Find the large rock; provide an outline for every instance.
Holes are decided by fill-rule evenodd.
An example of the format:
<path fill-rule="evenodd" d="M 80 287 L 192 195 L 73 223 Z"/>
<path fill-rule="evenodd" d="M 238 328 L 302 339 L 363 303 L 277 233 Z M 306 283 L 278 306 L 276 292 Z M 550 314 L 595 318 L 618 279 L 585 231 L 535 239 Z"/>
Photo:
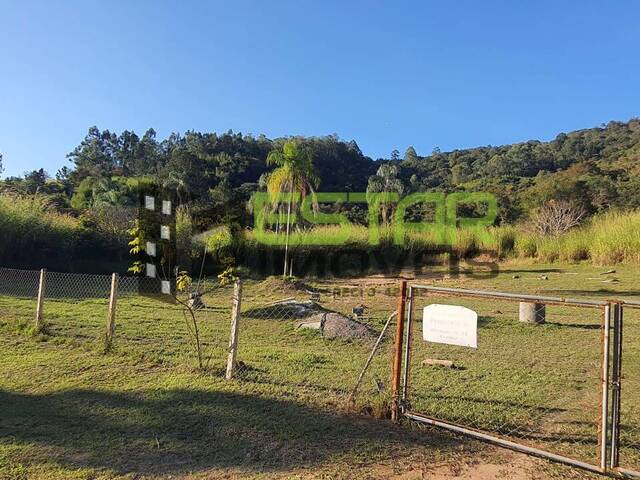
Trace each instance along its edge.
<path fill-rule="evenodd" d="M 265 306 L 253 308 L 243 313 L 244 315 L 251 318 L 278 319 L 300 319 L 309 317 L 312 315 L 317 315 L 324 309 L 315 302 L 310 300 L 302 301 L 294 299 L 288 299 L 272 303 Z"/>
<path fill-rule="evenodd" d="M 376 337 L 376 333 L 371 327 L 336 312 L 326 312 L 311 316 L 303 322 L 299 323 L 297 328 L 307 328 L 319 330 L 325 338 L 360 339 L 370 340 Z"/>
<path fill-rule="evenodd" d="M 188 305 L 191 309 L 196 310 L 202 309 L 206 308 L 206 306 L 202 299 L 202 297 L 200 293 L 190 293 L 188 297 Z"/>

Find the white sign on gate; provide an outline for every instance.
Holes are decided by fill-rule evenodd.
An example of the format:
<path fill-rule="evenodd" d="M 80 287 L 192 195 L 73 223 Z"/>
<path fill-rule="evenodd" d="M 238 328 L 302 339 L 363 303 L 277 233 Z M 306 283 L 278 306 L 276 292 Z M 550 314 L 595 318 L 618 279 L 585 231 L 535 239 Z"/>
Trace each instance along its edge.
<path fill-rule="evenodd" d="M 424 308 L 423 315 L 423 340 L 430 342 L 477 348 L 477 320 L 478 316 L 476 312 L 467 308 L 460 306 L 435 304 L 431 304 Z"/>

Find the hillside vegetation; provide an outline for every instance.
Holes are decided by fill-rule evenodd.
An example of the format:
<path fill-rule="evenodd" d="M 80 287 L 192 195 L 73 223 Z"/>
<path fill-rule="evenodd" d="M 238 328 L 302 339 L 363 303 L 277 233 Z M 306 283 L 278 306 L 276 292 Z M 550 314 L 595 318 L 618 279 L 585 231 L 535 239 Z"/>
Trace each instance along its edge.
<path fill-rule="evenodd" d="M 396 192 L 402 196 L 417 192 L 489 192 L 497 196 L 499 209 L 494 230 L 499 255 L 537 258 L 545 261 L 590 260 L 600 263 L 637 262 L 635 233 L 639 219 L 633 211 L 640 207 L 640 119 L 610 123 L 601 127 L 560 134 L 550 142 L 533 141 L 501 146 L 489 146 L 420 155 L 410 146 L 402 157 L 395 149 L 388 158 L 372 159 L 363 154 L 355 141 L 343 141 L 335 136 L 292 139 L 310 160 L 315 190 L 328 192 Z M 96 257 L 114 259 L 124 264 L 127 256 L 126 239 L 137 197 L 137 187 L 142 183 L 158 183 L 174 192 L 187 209 L 194 235 L 225 224 L 234 232 L 245 232 L 237 241 L 250 245 L 253 220 L 250 198 L 256 191 L 265 191 L 277 166 L 266 162 L 270 152 L 281 151 L 288 138 L 271 139 L 231 132 L 221 134 L 190 131 L 160 140 L 151 128 L 141 136 L 128 130 L 118 134 L 93 127 L 68 157 L 72 168 L 62 167 L 53 178 L 42 169 L 0 181 L 0 216 L 3 228 L 0 262 L 5 265 L 39 265 L 67 250 L 72 253 L 82 246 L 103 252 Z M 523 227 L 548 201 L 566 201 L 580 210 L 582 226 L 559 235 L 538 235 Z M 368 219 L 364 204 L 321 205 L 324 211 L 344 212 L 354 224 L 366 226 Z M 474 238 L 472 232 L 460 232 L 453 250 L 469 257 L 488 246 Z M 427 234 L 410 239 L 410 248 L 433 243 Z M 427 208 L 407 212 L 416 220 L 433 214 Z M 393 207 L 381 210 L 383 223 L 393 216 Z"/>

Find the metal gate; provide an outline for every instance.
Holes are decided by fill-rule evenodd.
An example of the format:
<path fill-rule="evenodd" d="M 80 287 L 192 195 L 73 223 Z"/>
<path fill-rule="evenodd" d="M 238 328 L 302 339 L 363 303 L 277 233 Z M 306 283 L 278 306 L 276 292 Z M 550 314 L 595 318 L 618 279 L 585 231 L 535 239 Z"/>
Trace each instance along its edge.
<path fill-rule="evenodd" d="M 632 385 L 638 380 L 640 321 L 628 323 L 623 337 L 623 307 L 635 307 L 640 315 L 640 304 L 594 300 L 584 300 L 436 287 L 411 283 L 399 302 L 398 310 L 403 313 L 396 335 L 396 356 L 394 364 L 395 414 L 420 422 L 441 427 L 524 452 L 600 473 L 636 475 L 639 468 L 639 404 L 626 389 L 640 393 L 639 385 Z M 478 313 L 478 349 L 426 342 L 416 332 L 420 324 L 422 308 L 434 302 L 468 307 Z M 520 304 L 545 317 L 544 323 L 523 323 L 518 321 Z"/>
<path fill-rule="evenodd" d="M 614 303 L 614 311 L 612 384 L 612 411 L 611 452 L 610 465 L 612 472 L 628 476 L 640 477 L 640 302 L 631 302 L 627 301 Z"/>

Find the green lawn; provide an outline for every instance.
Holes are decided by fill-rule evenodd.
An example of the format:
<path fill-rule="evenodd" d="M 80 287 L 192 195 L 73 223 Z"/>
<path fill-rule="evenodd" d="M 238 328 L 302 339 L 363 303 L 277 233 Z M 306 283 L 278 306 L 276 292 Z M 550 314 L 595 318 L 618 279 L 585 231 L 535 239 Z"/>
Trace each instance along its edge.
<path fill-rule="evenodd" d="M 345 401 L 370 350 L 371 342 L 327 340 L 315 334 L 297 331 L 291 313 L 267 304 L 289 297 L 308 298 L 306 293 L 285 288 L 276 281 L 246 281 L 238 358 L 241 368 L 235 381 L 222 379 L 229 333 L 231 288 L 218 288 L 204 297 L 209 308 L 198 316 L 209 368 L 198 372 L 181 311 L 174 306 L 136 297 L 119 299 L 115 349 L 103 354 L 101 341 L 106 315 L 106 300 L 48 300 L 44 306 L 49 333 L 33 337 L 29 332 L 35 301 L 0 296 L 0 478 L 208 478 L 228 476 L 259 476 L 375 477 L 378 465 L 392 465 L 399 473 L 415 464 L 433 464 L 453 458 L 464 460 L 480 454 L 478 444 L 434 430 L 424 431 L 408 424 L 397 427 L 374 417 L 384 414 L 389 391 L 390 334 L 364 383 L 354 412 Z M 410 400 L 412 408 L 589 460 L 594 457 L 597 430 L 599 337 L 597 312 L 559 308 L 548 311 L 548 324 L 539 327 L 517 324 L 517 304 L 474 301 L 466 304 L 478 310 L 481 317 L 478 351 L 424 344 L 420 339 L 420 323 L 416 323 Z M 440 272 L 420 281 L 432 284 L 568 296 L 637 297 L 634 269 L 620 266 L 616 275 L 598 276 L 604 269 L 587 266 L 508 266 L 495 278 L 444 278 Z M 396 303 L 394 282 L 367 280 L 320 282 L 322 305 L 348 314 L 359 302 L 369 307 L 369 323 L 379 330 Z M 638 383 L 640 314 L 627 315 L 624 421 L 622 460 L 630 467 L 639 468 Z M 426 357 L 455 360 L 456 371 L 419 365 Z M 417 310 L 428 300 L 419 299 Z M 604 283 L 611 276 L 619 281 Z"/>

